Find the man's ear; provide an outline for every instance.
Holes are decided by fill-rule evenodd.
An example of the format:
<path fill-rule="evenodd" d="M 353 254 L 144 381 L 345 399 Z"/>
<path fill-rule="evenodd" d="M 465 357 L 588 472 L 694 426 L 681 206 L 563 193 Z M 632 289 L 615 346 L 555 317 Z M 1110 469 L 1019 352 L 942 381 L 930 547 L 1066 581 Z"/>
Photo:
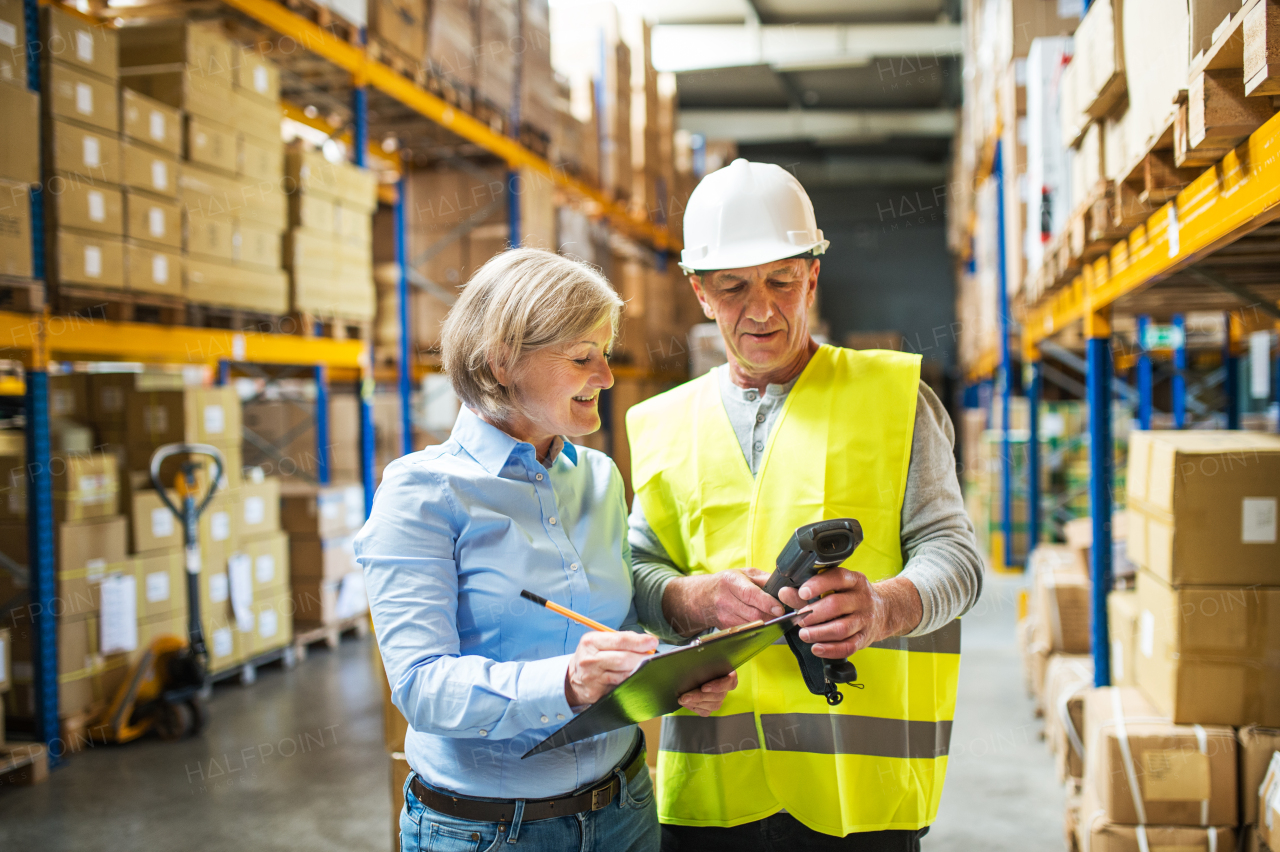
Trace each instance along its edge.
<path fill-rule="evenodd" d="M 714 314 L 708 302 L 704 291 L 702 287 L 703 281 L 700 275 L 695 274 L 689 276 L 689 280 L 702 309 L 706 317 L 711 320 L 715 319 Z"/>
<path fill-rule="evenodd" d="M 811 259 L 807 284 L 806 304 L 811 308 L 816 298 L 816 294 L 821 261 L 817 258 Z"/>

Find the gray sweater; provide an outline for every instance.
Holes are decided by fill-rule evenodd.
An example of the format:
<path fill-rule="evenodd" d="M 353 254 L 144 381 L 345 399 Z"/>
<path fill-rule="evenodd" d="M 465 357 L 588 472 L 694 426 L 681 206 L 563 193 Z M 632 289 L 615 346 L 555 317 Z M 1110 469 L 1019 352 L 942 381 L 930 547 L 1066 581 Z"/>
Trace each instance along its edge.
<path fill-rule="evenodd" d="M 911 580 L 919 593 L 924 612 L 920 624 L 910 635 L 928 634 L 968 611 L 980 597 L 983 579 L 983 561 L 978 552 L 973 527 L 966 513 L 955 468 L 953 426 L 941 402 L 929 387 L 921 382 L 919 388 L 910 461 L 902 509 L 901 538 L 904 567 L 901 575 Z M 649 525 L 637 497 L 629 521 L 629 540 L 632 550 L 636 605 L 641 623 L 667 641 L 683 642 L 662 613 L 662 597 L 668 582 L 684 575 L 675 565 Z M 752 473 L 756 475 L 769 437 L 795 380 L 785 385 L 768 385 L 764 394 L 732 384 L 727 364 L 716 369 L 722 401 Z M 753 566 L 769 572 L 772 565 Z"/>

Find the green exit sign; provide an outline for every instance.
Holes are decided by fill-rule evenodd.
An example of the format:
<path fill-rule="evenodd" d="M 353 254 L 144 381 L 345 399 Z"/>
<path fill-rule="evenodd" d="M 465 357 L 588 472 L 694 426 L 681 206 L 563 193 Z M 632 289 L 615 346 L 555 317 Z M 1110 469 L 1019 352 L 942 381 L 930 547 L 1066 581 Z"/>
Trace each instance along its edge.
<path fill-rule="evenodd" d="M 1144 349 L 1174 349 L 1182 347 L 1185 342 L 1185 334 L 1178 326 L 1170 324 L 1166 325 L 1153 324 L 1146 327 L 1145 339 L 1140 343 Z"/>

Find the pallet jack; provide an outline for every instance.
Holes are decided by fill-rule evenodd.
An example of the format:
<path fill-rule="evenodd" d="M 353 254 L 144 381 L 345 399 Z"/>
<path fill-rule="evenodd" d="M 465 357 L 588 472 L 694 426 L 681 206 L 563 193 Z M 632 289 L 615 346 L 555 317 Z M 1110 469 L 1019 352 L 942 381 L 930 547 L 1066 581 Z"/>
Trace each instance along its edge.
<path fill-rule="evenodd" d="M 198 519 L 214 496 L 225 469 L 221 452 L 211 445 L 176 443 L 158 447 L 150 460 L 150 479 L 160 498 L 182 525 L 184 542 L 188 609 L 187 638 L 167 634 L 154 639 L 144 651 L 98 722 L 108 742 L 127 743 L 153 730 L 162 740 L 175 740 L 200 733 L 207 719 L 206 699 L 209 689 L 206 646 L 201 623 L 199 581 L 201 562 L 198 537 Z M 175 483 L 181 507 L 175 504 L 160 479 L 161 463 L 174 455 L 186 455 Z M 203 498 L 198 499 L 197 472 L 200 466 L 190 455 L 212 456 L 216 467 Z"/>

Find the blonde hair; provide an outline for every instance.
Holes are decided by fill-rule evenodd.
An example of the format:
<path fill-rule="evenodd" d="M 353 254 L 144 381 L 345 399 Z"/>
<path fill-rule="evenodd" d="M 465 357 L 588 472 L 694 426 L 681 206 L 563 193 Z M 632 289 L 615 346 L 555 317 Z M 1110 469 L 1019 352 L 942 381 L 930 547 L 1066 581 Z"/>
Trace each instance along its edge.
<path fill-rule="evenodd" d="M 602 275 L 587 265 L 542 249 L 522 248 L 508 250 L 492 257 L 472 277 L 444 320 L 441 339 L 443 366 L 459 398 L 471 408 L 494 419 L 504 419 L 516 406 L 516 389 L 498 382 L 495 366 L 513 377 L 520 359 L 529 352 L 582 339 L 607 319 L 615 332 L 623 302 Z"/>

